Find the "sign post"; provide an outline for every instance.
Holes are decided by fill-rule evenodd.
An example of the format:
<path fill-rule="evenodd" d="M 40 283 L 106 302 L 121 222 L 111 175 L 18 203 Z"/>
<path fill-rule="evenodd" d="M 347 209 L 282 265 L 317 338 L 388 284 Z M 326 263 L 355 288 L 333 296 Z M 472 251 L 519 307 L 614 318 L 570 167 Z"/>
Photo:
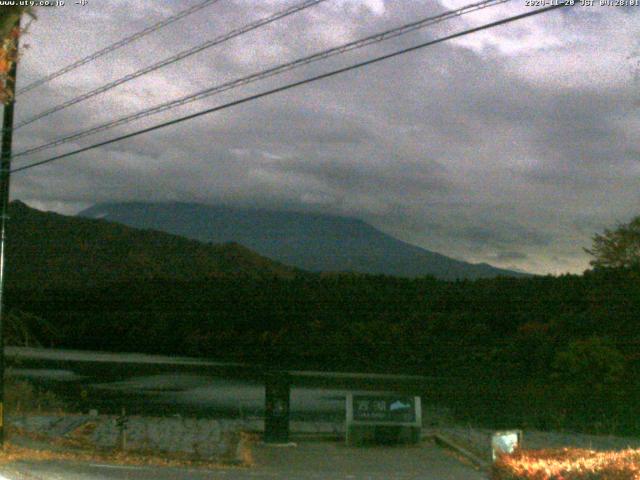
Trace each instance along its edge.
<path fill-rule="evenodd" d="M 349 446 L 361 443 L 367 436 L 373 440 L 381 440 L 381 432 L 392 432 L 386 437 L 395 437 L 396 441 L 404 440 L 415 444 L 419 441 L 422 422 L 421 402 L 420 397 L 397 394 L 376 394 L 365 392 L 361 393 L 348 393 L 346 399 L 346 441 Z"/>

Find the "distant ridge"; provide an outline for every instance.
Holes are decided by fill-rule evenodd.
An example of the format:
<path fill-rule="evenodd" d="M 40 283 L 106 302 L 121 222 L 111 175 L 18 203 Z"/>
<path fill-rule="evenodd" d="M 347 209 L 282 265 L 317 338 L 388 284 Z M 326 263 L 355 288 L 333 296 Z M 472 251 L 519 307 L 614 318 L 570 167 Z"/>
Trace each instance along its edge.
<path fill-rule="evenodd" d="M 7 256 L 7 283 L 12 287 L 20 288 L 69 287 L 82 287 L 113 282 L 162 278 L 181 280 L 198 280 L 210 277 L 248 276 L 253 277 L 291 277 L 297 274 L 296 270 L 263 257 L 236 243 L 212 245 L 158 231 L 144 231 L 107 221 L 67 216 L 36 210 L 19 201 L 10 203 L 9 214 Z"/>
<path fill-rule="evenodd" d="M 487 278 L 499 276 L 526 276 L 522 273 L 500 269 L 484 263 L 473 264 L 451 258 L 401 241 L 376 229 L 363 221 L 354 218 L 295 212 L 248 209 L 187 203 L 139 203 L 124 203 L 99 204 L 81 212 L 79 217 L 100 218 L 138 228 L 158 230 L 206 242 L 221 243 L 232 241 L 237 242 L 263 255 L 288 265 L 315 272 L 355 272 L 410 277 L 432 275 L 443 280 Z"/>

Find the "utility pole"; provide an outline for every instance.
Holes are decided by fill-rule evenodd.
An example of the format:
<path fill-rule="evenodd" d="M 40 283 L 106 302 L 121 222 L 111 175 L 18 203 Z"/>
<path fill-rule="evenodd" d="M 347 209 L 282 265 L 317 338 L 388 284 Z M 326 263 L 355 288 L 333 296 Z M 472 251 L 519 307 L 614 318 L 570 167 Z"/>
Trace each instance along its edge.
<path fill-rule="evenodd" d="M 0 448 L 4 448 L 5 440 L 4 375 L 5 364 L 4 351 L 4 328 L 5 318 L 4 297 L 6 241 L 6 228 L 9 198 L 12 148 L 13 124 L 15 97 L 15 89 L 18 58 L 17 60 L 19 36 L 15 37 L 15 45 L 14 60 L 6 82 L 6 90 L 12 95 L 9 103 L 4 105 L 3 112 L 3 123 L 0 160 Z M 14 26 L 19 29 L 20 25 L 20 17 Z"/>

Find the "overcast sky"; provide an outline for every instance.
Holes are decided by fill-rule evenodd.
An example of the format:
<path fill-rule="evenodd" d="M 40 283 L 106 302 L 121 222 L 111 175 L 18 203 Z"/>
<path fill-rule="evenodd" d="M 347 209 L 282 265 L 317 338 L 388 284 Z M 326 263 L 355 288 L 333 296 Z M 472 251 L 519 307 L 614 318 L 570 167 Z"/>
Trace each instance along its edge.
<path fill-rule="evenodd" d="M 69 213 L 102 201 L 191 201 L 332 213 L 357 217 L 401 239 L 456 258 L 539 273 L 581 272 L 589 266 L 583 247 L 588 247 L 593 233 L 640 215 L 640 7 L 582 6 L 555 11 L 439 45 L 47 165 L 16 174 L 12 180 L 12 196 L 37 207 Z M 204 52 L 15 131 L 14 152 L 137 110 L 376 32 L 472 2 L 468 1 L 330 0 Z M 221 0 L 214 5 L 21 96 L 16 105 L 17 123 L 67 99 L 295 3 L 288 0 Z M 200 0 L 89 1 L 84 7 L 67 0 L 64 7 L 40 8 L 28 32 L 18 76 L 22 86 L 193 4 Z M 504 4 L 214 97 L 31 157 L 16 158 L 14 167 L 43 158 L 318 73 L 529 9 L 522 0 Z"/>

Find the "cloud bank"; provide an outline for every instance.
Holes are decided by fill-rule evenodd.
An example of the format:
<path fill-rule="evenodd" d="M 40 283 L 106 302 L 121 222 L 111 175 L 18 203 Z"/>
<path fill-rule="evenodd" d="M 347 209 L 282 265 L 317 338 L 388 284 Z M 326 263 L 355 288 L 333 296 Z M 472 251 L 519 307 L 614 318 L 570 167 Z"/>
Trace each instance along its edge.
<path fill-rule="evenodd" d="M 69 213 L 96 202 L 137 200 L 192 201 L 322 212 L 358 217 L 404 240 L 456 258 L 541 273 L 582 272 L 589 264 L 584 250 L 595 232 L 640 213 L 640 65 L 640 7 L 576 6 L 465 37 L 93 151 L 14 175 L 11 195 L 36 206 Z M 13 148 L 18 151 L 126 114 L 302 56 L 464 4 L 460 1 L 412 2 L 331 0 L 141 78 L 16 131 Z M 293 3 L 289 1 L 220 0 L 217 4 L 18 98 L 17 121 Z M 24 85 L 196 2 L 122 2 L 42 8 L 25 39 L 30 44 L 19 67 L 19 84 Z M 514 1 L 198 102 L 37 155 L 16 159 L 16 166 L 152 124 L 503 17 L 528 10 L 524 3 Z"/>

